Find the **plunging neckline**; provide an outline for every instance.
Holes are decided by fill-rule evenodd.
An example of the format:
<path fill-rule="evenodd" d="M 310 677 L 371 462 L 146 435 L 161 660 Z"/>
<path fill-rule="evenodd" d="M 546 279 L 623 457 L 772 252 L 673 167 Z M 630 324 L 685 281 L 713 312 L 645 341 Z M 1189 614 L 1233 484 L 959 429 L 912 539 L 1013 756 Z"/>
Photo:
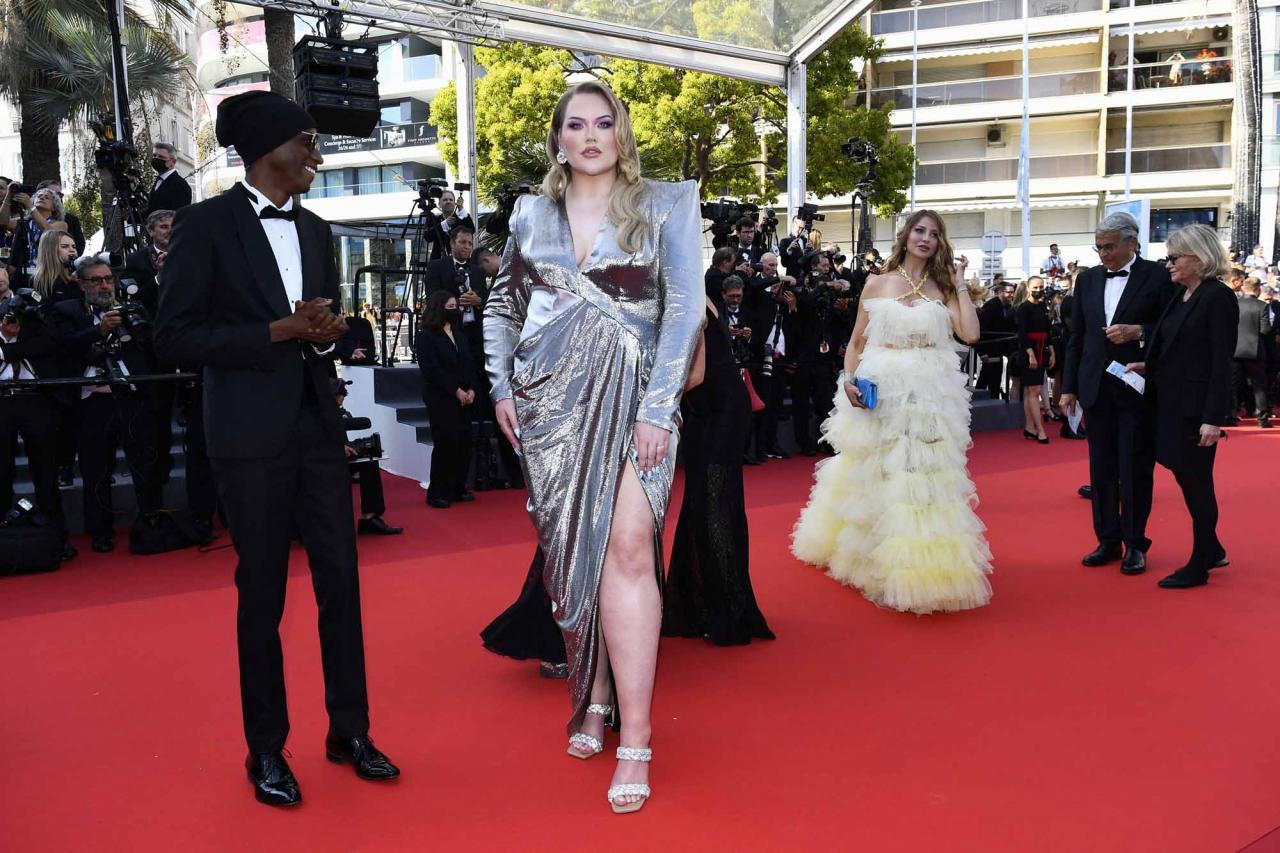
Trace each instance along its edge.
<path fill-rule="evenodd" d="M 600 218 L 586 255 L 579 261 L 577 255 L 577 245 L 572 225 L 567 208 L 567 197 L 558 204 L 565 229 L 568 233 L 570 250 L 569 255 L 574 262 L 575 269 L 580 273 L 585 271 L 589 266 L 590 262 L 595 255 L 598 244 L 608 218 L 607 206 Z"/>

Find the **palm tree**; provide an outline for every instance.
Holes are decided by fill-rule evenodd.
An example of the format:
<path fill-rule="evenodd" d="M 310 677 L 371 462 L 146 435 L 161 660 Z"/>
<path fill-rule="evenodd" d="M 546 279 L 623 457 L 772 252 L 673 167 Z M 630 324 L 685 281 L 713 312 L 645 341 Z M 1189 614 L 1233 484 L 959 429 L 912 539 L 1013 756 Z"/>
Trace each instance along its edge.
<path fill-rule="evenodd" d="M 1233 206 L 1231 243 L 1243 253 L 1248 253 L 1259 240 L 1259 219 L 1261 172 L 1261 94 L 1259 24 L 1257 0 L 1235 0 L 1233 21 L 1233 69 L 1236 106 L 1235 111 Z"/>
<path fill-rule="evenodd" d="M 102 91 L 110 92 L 110 52 L 103 35 L 106 29 L 105 8 L 99 0 L 0 0 L 0 92 L 18 105 L 21 115 L 19 133 L 24 176 L 32 181 L 48 178 L 60 179 L 58 132 L 65 119 L 87 115 L 103 102 L 110 104 L 110 97 L 101 98 Z M 169 42 L 163 31 L 145 20 L 133 6 L 126 2 L 126 31 L 123 35 L 131 51 L 129 66 L 131 91 L 136 96 L 171 93 L 185 67 L 181 63 L 168 65 L 168 76 L 159 80 L 166 66 L 162 45 Z M 164 27 L 172 16 L 188 17 L 186 0 L 154 0 L 151 4 Z M 170 42 L 168 46 L 175 56 L 180 56 Z M 73 49 L 67 38 L 77 43 Z"/>

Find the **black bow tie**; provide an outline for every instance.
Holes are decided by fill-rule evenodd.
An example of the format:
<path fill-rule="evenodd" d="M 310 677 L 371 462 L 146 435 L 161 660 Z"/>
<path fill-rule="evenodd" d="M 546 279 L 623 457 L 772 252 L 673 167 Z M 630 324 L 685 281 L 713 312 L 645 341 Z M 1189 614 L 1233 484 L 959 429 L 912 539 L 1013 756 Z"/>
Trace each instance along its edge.
<path fill-rule="evenodd" d="M 1107 279 L 1114 278 L 1127 278 L 1130 274 L 1128 270 L 1122 270 L 1118 271 L 1107 271 L 1105 275 Z"/>
<path fill-rule="evenodd" d="M 260 220 L 275 219 L 282 219 L 290 221 L 296 221 L 298 216 L 298 211 L 296 207 L 289 210 L 281 210 L 271 206 L 266 206 L 258 213 Z"/>

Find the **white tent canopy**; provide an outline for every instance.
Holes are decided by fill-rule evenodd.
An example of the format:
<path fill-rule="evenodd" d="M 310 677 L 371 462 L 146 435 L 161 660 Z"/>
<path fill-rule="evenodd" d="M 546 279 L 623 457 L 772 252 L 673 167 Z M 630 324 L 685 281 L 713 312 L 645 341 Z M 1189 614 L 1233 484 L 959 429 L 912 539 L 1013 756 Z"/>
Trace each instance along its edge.
<path fill-rule="evenodd" d="M 453 3 L 442 0 L 351 0 L 340 5 L 347 20 L 368 20 L 383 28 L 459 42 L 462 60 L 458 75 L 460 151 L 470 153 L 460 159 L 460 179 L 471 181 L 474 174 L 474 104 L 472 45 L 502 42 L 523 42 L 655 63 L 784 87 L 788 101 L 788 201 L 793 208 L 806 199 L 806 63 L 871 5 L 872 0 L 794 0 L 785 4 L 771 0 L 756 0 L 733 4 L 733 12 L 698 9 L 704 0 L 525 0 L 511 3 L 493 0 Z M 328 10 L 308 0 L 237 0 L 247 5 L 287 9 L 311 17 Z M 740 16 L 742 25 L 730 31 L 720 25 L 725 13 Z"/>

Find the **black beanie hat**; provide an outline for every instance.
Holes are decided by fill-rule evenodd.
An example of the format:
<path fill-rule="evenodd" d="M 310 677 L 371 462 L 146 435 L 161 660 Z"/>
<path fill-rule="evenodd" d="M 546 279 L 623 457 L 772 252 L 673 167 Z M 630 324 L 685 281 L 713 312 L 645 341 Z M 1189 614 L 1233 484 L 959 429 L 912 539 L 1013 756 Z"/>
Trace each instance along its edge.
<path fill-rule="evenodd" d="M 234 146 L 247 167 L 262 156 L 287 142 L 299 133 L 316 127 L 316 120 L 294 101 L 268 91 L 252 91 L 229 97 L 218 105 L 215 129 L 217 142 L 224 146 Z"/>

